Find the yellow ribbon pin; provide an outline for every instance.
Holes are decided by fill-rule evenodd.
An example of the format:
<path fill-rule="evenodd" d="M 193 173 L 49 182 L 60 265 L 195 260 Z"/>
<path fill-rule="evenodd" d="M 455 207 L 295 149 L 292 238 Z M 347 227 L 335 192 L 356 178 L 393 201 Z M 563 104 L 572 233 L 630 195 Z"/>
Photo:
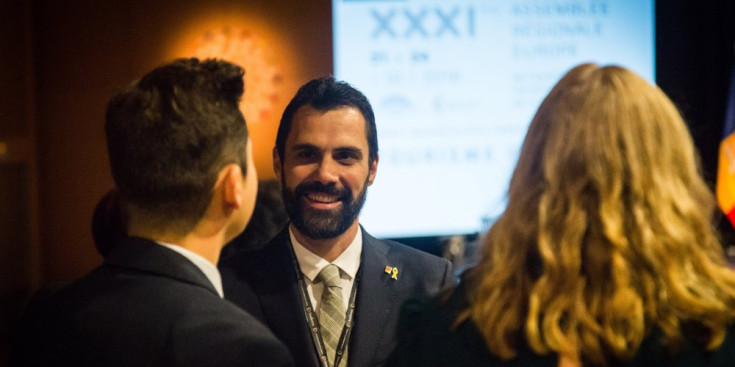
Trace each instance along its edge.
<path fill-rule="evenodd" d="M 391 278 L 397 280 L 398 271 L 399 271 L 397 267 L 386 266 L 384 270 L 384 272 L 387 274 L 391 274 L 392 272 Z"/>

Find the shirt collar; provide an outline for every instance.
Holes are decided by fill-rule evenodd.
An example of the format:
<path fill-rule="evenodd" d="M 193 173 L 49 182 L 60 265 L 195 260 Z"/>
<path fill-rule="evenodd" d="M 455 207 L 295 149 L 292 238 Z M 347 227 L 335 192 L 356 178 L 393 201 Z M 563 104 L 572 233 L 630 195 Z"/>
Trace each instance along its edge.
<path fill-rule="evenodd" d="M 309 250 L 297 241 L 289 225 L 289 233 L 296 257 L 299 263 L 300 268 L 305 277 L 314 283 L 314 280 L 324 267 L 330 264 L 328 261 L 320 257 Z M 356 236 L 343 253 L 338 256 L 332 263 L 340 268 L 344 274 L 348 276 L 350 280 L 354 279 L 359 268 L 363 242 L 361 229 L 358 229 Z"/>
<path fill-rule="evenodd" d="M 224 298 L 221 276 L 217 268 L 217 267 L 200 255 L 194 252 L 177 245 L 156 241 L 159 244 L 177 252 L 185 257 L 201 270 L 214 287 L 220 297 Z"/>

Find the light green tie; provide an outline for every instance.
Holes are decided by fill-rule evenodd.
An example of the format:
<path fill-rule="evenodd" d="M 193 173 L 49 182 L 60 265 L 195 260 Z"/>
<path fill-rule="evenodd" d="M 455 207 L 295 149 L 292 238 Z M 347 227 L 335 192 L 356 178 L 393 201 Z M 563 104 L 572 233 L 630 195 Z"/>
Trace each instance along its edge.
<path fill-rule="evenodd" d="M 330 365 L 334 365 L 336 349 L 345 323 L 345 311 L 342 294 L 342 289 L 340 281 L 339 269 L 336 265 L 328 264 L 317 276 L 316 280 L 324 284 L 324 290 L 322 294 L 320 308 L 317 316 L 321 327 L 321 335 L 324 342 L 328 358 Z M 347 366 L 347 349 L 346 347 L 339 366 Z"/>

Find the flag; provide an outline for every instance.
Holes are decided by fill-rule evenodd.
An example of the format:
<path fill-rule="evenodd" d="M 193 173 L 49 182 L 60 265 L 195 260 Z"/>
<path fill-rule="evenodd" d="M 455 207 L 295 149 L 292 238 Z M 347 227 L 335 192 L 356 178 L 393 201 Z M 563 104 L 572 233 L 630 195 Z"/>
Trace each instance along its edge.
<path fill-rule="evenodd" d="M 735 58 L 731 72 L 726 111 L 723 127 L 723 139 L 720 144 L 719 153 L 716 186 L 716 195 L 718 203 L 721 209 L 725 214 L 733 226 L 735 226 Z"/>

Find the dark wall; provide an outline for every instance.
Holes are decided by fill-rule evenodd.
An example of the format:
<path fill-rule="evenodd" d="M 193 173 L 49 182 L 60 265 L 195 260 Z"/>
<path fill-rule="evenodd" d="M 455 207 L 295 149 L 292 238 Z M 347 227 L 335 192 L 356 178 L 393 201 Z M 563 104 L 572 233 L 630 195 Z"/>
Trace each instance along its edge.
<path fill-rule="evenodd" d="M 703 2 L 680 0 L 659 1 L 656 6 L 657 52 L 657 82 L 679 107 L 687 120 L 696 143 L 701 152 L 706 177 L 711 181 L 715 179 L 718 148 L 724 116 L 726 98 L 735 45 L 735 2 L 728 0 L 712 0 Z"/>
<path fill-rule="evenodd" d="M 31 53 L 30 5 L 24 0 L 0 1 L 0 134 L 0 367 L 4 361 L 10 336 L 10 326 L 14 325 L 30 290 L 39 282 L 37 257 L 38 249 L 38 206 L 35 146 L 33 119 L 33 93 Z"/>
<path fill-rule="evenodd" d="M 735 65 L 733 61 L 735 46 L 735 2 L 728 0 L 691 1 L 685 0 L 658 0 L 656 6 L 657 82 L 682 111 L 701 155 L 704 174 L 707 180 L 714 186 L 716 177 L 719 143 L 721 139 L 730 77 Z M 726 245 L 735 245 L 735 232 L 731 224 L 723 217 L 718 223 Z"/>

